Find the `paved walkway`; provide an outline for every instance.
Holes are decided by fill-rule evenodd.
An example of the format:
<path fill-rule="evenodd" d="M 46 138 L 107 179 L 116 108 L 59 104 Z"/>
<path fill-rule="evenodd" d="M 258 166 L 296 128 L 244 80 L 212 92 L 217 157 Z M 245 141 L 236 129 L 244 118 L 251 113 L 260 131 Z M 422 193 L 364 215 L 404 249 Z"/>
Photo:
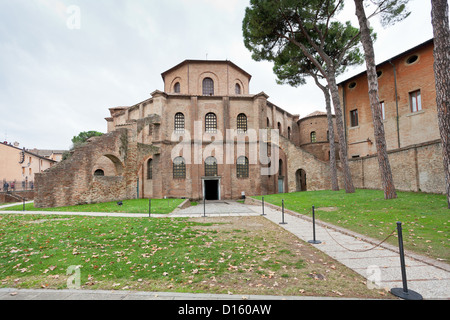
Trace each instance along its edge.
<path fill-rule="evenodd" d="M 316 219 L 316 239 L 322 242 L 318 244 L 310 244 L 350 268 L 369 280 L 376 288 L 403 288 L 399 253 L 398 248 L 384 243 L 376 248 L 380 241 L 376 240 L 342 229 L 330 226 Z M 406 272 L 408 289 L 417 292 L 425 299 L 445 299 L 450 300 L 450 265 L 432 259 L 407 252 L 405 247 Z M 152 217 L 201 217 L 205 214 L 207 218 L 222 216 L 259 216 L 262 212 L 262 206 L 246 205 L 232 201 L 219 201 L 215 202 L 207 202 L 204 210 L 203 204 L 183 209 L 178 209 L 168 215 L 152 215 Z M 297 214 L 286 210 L 284 217 L 285 224 L 280 224 L 283 220 L 282 213 L 274 207 L 266 206 L 264 212 L 266 218 L 272 221 L 305 241 L 313 240 L 313 225 L 310 217 Z M 197 295 L 166 293 L 116 293 L 98 291 L 95 299 L 151 299 L 155 298 L 170 299 L 242 299 L 242 296 L 214 295 Z M 46 294 L 54 299 L 55 295 L 50 291 L 31 290 L 5 291 L 10 289 L 0 290 L 0 299 L 23 299 L 27 294 L 29 298 L 44 299 Z M 71 292 L 64 289 L 64 295 L 58 295 L 63 299 L 89 299 L 93 298 L 93 292 Z M 98 215 L 100 213 L 71 213 L 15 212 L 19 214 Z M 110 213 L 101 215 L 114 216 L 139 217 L 148 217 L 148 214 L 115 214 Z M 260 296 L 250 296 L 245 299 L 264 299 Z M 281 297 L 285 299 L 301 299 L 301 297 Z M 10 213 L 12 212 L 0 212 L 0 214 Z M 11 293 L 20 292 L 12 295 Z"/>

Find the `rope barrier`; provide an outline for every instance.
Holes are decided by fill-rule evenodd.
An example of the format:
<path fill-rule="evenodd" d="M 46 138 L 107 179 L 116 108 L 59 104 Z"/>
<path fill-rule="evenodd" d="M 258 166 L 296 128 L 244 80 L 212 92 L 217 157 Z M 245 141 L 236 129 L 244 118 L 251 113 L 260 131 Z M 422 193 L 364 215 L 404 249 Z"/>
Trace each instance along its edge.
<path fill-rule="evenodd" d="M 383 240 L 378 244 L 371 248 L 367 249 L 359 250 L 355 250 L 347 248 L 339 243 L 329 232 L 328 229 L 328 227 L 324 227 L 324 228 L 328 234 L 338 245 L 347 250 L 353 252 L 366 252 L 374 249 L 378 247 L 386 241 L 392 236 L 396 233 L 396 231 L 395 229 Z"/>

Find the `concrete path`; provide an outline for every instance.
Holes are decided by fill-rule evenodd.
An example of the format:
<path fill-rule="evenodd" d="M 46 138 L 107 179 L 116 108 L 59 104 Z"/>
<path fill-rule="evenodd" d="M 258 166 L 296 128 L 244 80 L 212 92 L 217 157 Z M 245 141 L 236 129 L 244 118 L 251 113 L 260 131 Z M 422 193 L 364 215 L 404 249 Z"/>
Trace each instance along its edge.
<path fill-rule="evenodd" d="M 372 286 L 389 289 L 396 288 L 403 288 L 399 250 L 397 247 L 384 243 L 377 247 L 380 241 L 369 238 L 365 236 L 324 223 L 316 219 L 316 239 L 322 242 L 318 244 L 310 244 L 368 279 Z M 405 257 L 407 289 L 417 292 L 425 299 L 450 299 L 450 265 L 422 256 L 409 252 L 405 250 Z M 285 210 L 284 220 L 286 224 L 279 224 L 283 221 L 282 212 L 266 206 L 264 211 L 267 218 L 305 241 L 313 240 L 313 229 L 312 218 Z M 262 212 L 261 207 L 249 206 L 258 213 Z"/>
<path fill-rule="evenodd" d="M 380 242 L 352 232 L 326 224 L 316 219 L 316 239 L 322 242 L 318 244 L 311 244 L 331 257 L 357 272 L 368 280 L 373 288 L 403 288 L 399 253 L 398 247 L 392 246 L 385 243 L 377 247 Z M 425 299 L 450 299 L 450 265 L 409 252 L 405 249 L 406 274 L 408 289 L 417 292 Z M 265 217 L 305 241 L 313 240 L 313 229 L 312 218 L 285 210 L 284 219 L 285 224 L 280 224 L 283 220 L 282 214 L 277 206 L 265 205 Z M 206 217 L 211 218 L 221 216 L 259 216 L 262 212 L 262 206 L 246 205 L 233 201 L 215 201 L 206 203 L 205 209 Z M 106 299 L 137 299 L 142 298 L 149 299 L 156 295 L 161 298 L 174 299 L 230 299 L 235 298 L 240 299 L 243 297 L 234 297 L 217 295 L 179 295 L 172 293 L 163 294 L 159 293 L 128 293 L 120 292 L 113 296 L 107 295 L 103 292 L 97 292 L 97 299 L 102 296 Z M 184 209 L 178 209 L 168 215 L 152 215 L 152 217 L 202 217 L 204 213 L 203 202 L 198 205 Z M 148 214 L 57 213 L 29 212 L 15 212 L 19 214 L 97 215 L 136 217 L 148 218 Z M 0 293 L 0 299 L 6 299 L 23 298 L 27 291 L 20 290 L 18 295 L 13 295 L 3 289 Z M 75 294 L 85 294 L 84 297 L 92 296 L 93 292 L 72 292 L 64 290 L 70 296 L 60 296 L 64 298 L 71 299 L 79 296 Z M 37 299 L 45 298 L 39 290 L 28 294 Z M 0 212 L 0 214 L 11 214 L 11 212 Z M 47 289 L 44 293 L 52 294 Z M 264 299 L 259 296 L 255 299 Z"/>

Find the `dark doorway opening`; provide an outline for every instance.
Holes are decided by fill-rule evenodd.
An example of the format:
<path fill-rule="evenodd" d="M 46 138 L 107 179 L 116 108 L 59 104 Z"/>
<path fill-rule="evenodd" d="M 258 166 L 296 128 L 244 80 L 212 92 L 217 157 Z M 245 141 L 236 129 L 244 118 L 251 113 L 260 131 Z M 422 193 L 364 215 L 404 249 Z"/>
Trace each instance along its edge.
<path fill-rule="evenodd" d="M 303 169 L 299 169 L 296 173 L 296 191 L 307 191 L 306 177 L 306 173 Z"/>
<path fill-rule="evenodd" d="M 219 200 L 219 180 L 204 180 L 204 189 L 205 199 L 208 200 Z"/>

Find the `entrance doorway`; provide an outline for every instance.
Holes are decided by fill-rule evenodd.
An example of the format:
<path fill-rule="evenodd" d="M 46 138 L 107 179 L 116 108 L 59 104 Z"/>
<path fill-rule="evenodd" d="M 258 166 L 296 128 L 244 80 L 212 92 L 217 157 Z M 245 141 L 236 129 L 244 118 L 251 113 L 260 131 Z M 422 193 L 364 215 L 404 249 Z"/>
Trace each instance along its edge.
<path fill-rule="evenodd" d="M 306 178 L 306 173 L 303 169 L 299 169 L 296 173 L 296 191 L 307 191 Z"/>
<path fill-rule="evenodd" d="M 207 179 L 203 180 L 203 192 L 205 200 L 220 200 L 220 180 L 218 179 L 205 180 Z"/>
<path fill-rule="evenodd" d="M 284 178 L 278 178 L 278 193 L 284 193 Z"/>

